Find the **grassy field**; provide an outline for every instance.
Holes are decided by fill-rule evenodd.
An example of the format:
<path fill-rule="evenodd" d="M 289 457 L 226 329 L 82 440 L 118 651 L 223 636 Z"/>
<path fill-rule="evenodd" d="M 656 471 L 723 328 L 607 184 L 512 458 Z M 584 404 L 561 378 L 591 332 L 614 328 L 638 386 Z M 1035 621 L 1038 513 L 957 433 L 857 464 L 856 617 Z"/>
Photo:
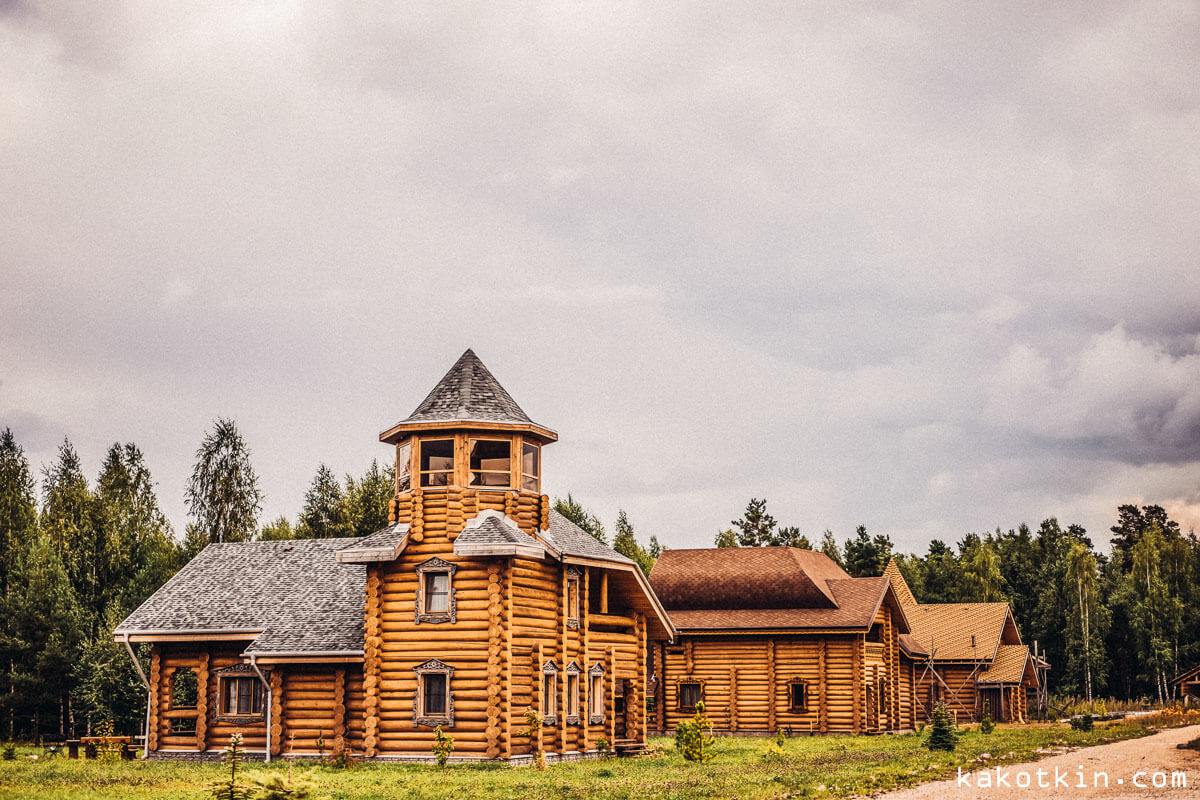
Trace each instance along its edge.
<path fill-rule="evenodd" d="M 932 753 L 921 746 L 918 735 L 801 737 L 787 740 L 781 750 L 772 739 L 718 738 L 715 759 L 707 763 L 688 763 L 675 753 L 672 739 L 655 740 L 665 751 L 662 757 L 580 762 L 552 766 L 546 771 L 500 765 L 452 766 L 441 772 L 432 766 L 362 765 L 348 771 L 307 764 L 295 764 L 293 771 L 317 784 L 319 797 L 341 800 L 370 800 L 386 798 L 469 798 L 473 800 L 558 800 L 594 797 L 646 800 L 680 798 L 840 797 L 867 794 L 953 775 L 958 766 L 975 766 L 980 754 L 990 754 L 989 765 L 1031 760 L 1041 748 L 1098 744 L 1145 735 L 1161 727 L 1200 723 L 1200 713 L 1157 715 L 1128 722 L 1099 724 L 1087 734 L 1063 724 L 1000 726 L 990 735 L 966 730 L 955 753 Z M 223 774 L 220 765 L 155 762 L 126 762 L 114 764 L 58 759 L 33 761 L 24 756 L 35 751 L 24 749 L 16 761 L 0 761 L 0 799 L 93 800 L 116 798 L 205 798 L 205 784 Z M 248 779 L 288 771 L 286 764 L 245 765 Z"/>

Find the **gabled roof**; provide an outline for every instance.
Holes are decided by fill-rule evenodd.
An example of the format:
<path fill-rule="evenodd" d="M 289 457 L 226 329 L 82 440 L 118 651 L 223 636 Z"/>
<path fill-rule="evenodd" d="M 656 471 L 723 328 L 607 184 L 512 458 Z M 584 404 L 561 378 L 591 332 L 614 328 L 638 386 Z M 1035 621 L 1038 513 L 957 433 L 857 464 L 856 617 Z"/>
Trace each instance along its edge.
<path fill-rule="evenodd" d="M 996 656 L 990 665 L 980 673 L 978 684 L 1019 684 L 1030 680 L 1034 686 L 1038 681 L 1028 646 L 1021 644 L 1001 644 L 998 649 Z"/>
<path fill-rule="evenodd" d="M 344 563 L 369 563 L 377 561 L 390 561 L 395 559 L 404 548 L 408 540 L 409 525 L 405 523 L 395 523 L 362 538 L 350 540 L 351 544 L 345 547 L 336 554 L 337 561 Z"/>
<path fill-rule="evenodd" d="M 1170 681 L 1173 684 L 1177 684 L 1195 679 L 1200 675 L 1200 665 L 1198 665 L 1181 673 Z"/>
<path fill-rule="evenodd" d="M 363 599 L 365 595 L 365 567 L 337 562 L 336 553 L 357 540 L 344 538 L 210 544 L 145 601 L 114 630 L 115 637 L 134 636 L 241 634 L 253 641 L 246 650 L 261 655 L 267 653 L 328 653 L 351 654 L 363 652 Z"/>
<path fill-rule="evenodd" d="M 994 659 L 1007 627 L 1011 639 L 1015 633 L 1015 621 L 1010 626 L 1011 612 L 1008 604 L 1003 602 L 986 603 L 918 604 L 906 609 L 913 635 L 923 647 L 930 651 L 934 661 L 990 661 Z M 1012 644 L 1020 644 L 1020 637 L 1016 635 Z"/>
<path fill-rule="evenodd" d="M 592 559 L 633 565 L 635 562 L 602 543 L 557 511 L 551 510 L 549 514 L 549 528 L 541 533 L 561 555 L 588 559 Z"/>
<path fill-rule="evenodd" d="M 535 433 L 545 440 L 552 441 L 558 437 L 554 432 L 534 423 L 471 349 L 467 349 L 410 415 L 382 434 L 381 439 L 391 441 L 397 433 L 407 430 L 430 427 L 441 428 L 453 423 L 513 426 Z"/>
<path fill-rule="evenodd" d="M 883 573 L 883 577 L 888 578 L 892 583 L 901 604 L 906 607 L 915 606 L 917 602 L 911 590 L 903 576 L 894 557 L 891 557 Z"/>

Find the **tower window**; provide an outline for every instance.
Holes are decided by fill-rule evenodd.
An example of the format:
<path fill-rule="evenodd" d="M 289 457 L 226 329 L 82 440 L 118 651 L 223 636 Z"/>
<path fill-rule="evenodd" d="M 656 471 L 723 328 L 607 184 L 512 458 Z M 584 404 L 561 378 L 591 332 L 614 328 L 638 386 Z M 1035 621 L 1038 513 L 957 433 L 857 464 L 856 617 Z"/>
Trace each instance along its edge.
<path fill-rule="evenodd" d="M 522 489 L 526 491 L 539 492 L 540 463 L 540 449 L 537 445 L 526 442 L 523 444 L 522 467 Z"/>
<path fill-rule="evenodd" d="M 511 440 L 471 439 L 470 444 L 470 485 L 475 487 L 492 488 L 509 488 L 511 484 Z"/>
<path fill-rule="evenodd" d="M 453 479 L 454 465 L 454 445 L 452 439 L 436 439 L 420 441 L 420 463 L 421 483 L 422 487 L 440 487 L 450 485 Z"/>
<path fill-rule="evenodd" d="M 411 488 L 411 445 L 408 441 L 397 446 L 396 485 L 396 489 L 397 493 L 408 492 Z"/>

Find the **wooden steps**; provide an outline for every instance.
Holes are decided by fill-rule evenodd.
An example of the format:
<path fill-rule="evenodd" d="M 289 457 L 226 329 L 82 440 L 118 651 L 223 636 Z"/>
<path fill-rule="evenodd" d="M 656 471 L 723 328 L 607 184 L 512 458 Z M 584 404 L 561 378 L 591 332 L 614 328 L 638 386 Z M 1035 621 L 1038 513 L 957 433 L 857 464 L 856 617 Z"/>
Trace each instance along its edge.
<path fill-rule="evenodd" d="M 631 757 L 645 754 L 650 750 L 641 742 L 631 739 L 617 739 L 614 744 L 614 752 L 619 757 Z"/>

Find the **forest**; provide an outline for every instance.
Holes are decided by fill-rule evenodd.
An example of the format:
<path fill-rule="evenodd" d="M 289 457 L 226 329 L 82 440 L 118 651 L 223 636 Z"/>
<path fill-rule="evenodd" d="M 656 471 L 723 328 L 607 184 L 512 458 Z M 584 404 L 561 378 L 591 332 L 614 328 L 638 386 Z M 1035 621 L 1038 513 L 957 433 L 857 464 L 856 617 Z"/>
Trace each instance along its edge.
<path fill-rule="evenodd" d="M 364 536 L 386 525 L 394 478 L 392 468 L 373 461 L 362 474 L 342 477 L 320 464 L 295 519 L 261 520 L 262 495 L 249 448 L 232 420 L 218 418 L 200 441 L 185 492 L 189 518 L 179 534 L 160 510 L 154 481 L 142 451 L 133 443 L 111 445 L 94 482 L 84 475 L 78 454 L 68 440 L 38 476 L 9 428 L 0 433 L 0 739 L 63 739 L 89 733 L 102 721 L 131 734 L 139 730 L 146 697 L 123 644 L 112 641 L 112 629 L 208 543 L 295 538 Z M 841 544 L 830 530 L 811 540 L 795 527 L 777 525 L 762 499 L 751 499 L 741 517 L 716 535 L 717 547 L 788 545 L 821 550 L 855 576 L 879 575 L 893 554 L 920 602 L 1010 601 L 1025 640 L 1037 642 L 1052 664 L 1051 692 L 1096 697 L 1169 699 L 1170 678 L 1200 657 L 1200 587 L 1200 543 L 1156 505 L 1118 507 L 1105 552 L 1100 552 L 1085 529 L 1049 518 L 1037 526 L 968 534 L 954 545 L 932 540 L 925 554 L 894 554 L 891 539 L 861 526 Z M 662 547 L 655 535 L 642 545 L 625 511 L 619 511 L 611 537 L 600 518 L 570 494 L 553 502 L 557 510 L 649 572 Z"/>

